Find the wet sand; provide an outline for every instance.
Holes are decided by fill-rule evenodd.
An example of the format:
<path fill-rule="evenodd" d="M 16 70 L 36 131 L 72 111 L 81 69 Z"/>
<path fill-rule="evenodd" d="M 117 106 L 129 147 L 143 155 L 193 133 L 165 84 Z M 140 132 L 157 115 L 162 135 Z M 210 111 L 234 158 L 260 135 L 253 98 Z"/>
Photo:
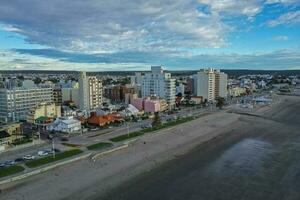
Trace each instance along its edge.
<path fill-rule="evenodd" d="M 262 159 L 268 158 L 268 146 L 270 142 L 265 142 L 264 137 L 274 133 L 272 142 L 280 144 L 283 140 L 281 132 L 288 132 L 296 139 L 299 127 L 294 127 L 295 122 L 300 119 L 298 111 L 291 118 L 290 111 L 300 110 L 299 99 L 292 97 L 288 97 L 289 107 L 277 105 L 270 110 L 264 112 L 264 118 L 240 115 L 226 112 L 213 114 L 173 128 L 161 131 L 157 134 L 149 134 L 139 139 L 136 143 L 125 150 L 117 152 L 95 162 L 86 159 L 25 180 L 24 182 L 6 188 L 0 195 L 0 199 L 105 199 L 202 199 L 209 199 L 209 194 L 218 192 L 222 187 L 226 189 L 226 182 L 222 185 L 213 185 L 214 181 L 223 181 L 219 178 L 212 178 L 208 175 L 219 171 L 219 175 L 227 180 L 233 179 L 231 173 L 226 173 L 227 164 L 219 160 L 225 152 L 224 162 L 234 163 L 238 166 L 252 164 L 251 155 L 261 154 L 255 161 L 252 167 L 258 166 Z M 257 145 L 256 137 L 261 138 L 258 143 L 258 150 L 252 151 L 251 147 Z M 240 172 L 241 176 L 246 175 L 251 172 Z M 202 180 L 202 182 L 192 182 L 195 180 Z M 233 146 L 237 145 L 234 150 L 230 150 Z M 250 148 L 249 152 L 242 147 Z M 211 165 L 215 167 L 204 169 Z M 197 193 L 201 190 L 205 193 Z M 210 199 L 222 199 L 224 198 L 214 198 Z"/>
<path fill-rule="evenodd" d="M 95 196 L 91 199 L 138 200 L 136 199 L 150 200 L 179 200 L 183 199 L 194 200 L 242 200 L 300 200 L 300 97 L 288 97 L 283 99 L 282 103 L 270 110 L 265 110 L 263 117 L 247 116 L 240 117 L 240 121 L 245 123 L 243 126 L 238 128 L 231 133 L 217 139 L 201 145 L 186 155 L 168 162 L 144 175 L 137 177 L 123 185 L 118 187 L 104 195 Z"/>

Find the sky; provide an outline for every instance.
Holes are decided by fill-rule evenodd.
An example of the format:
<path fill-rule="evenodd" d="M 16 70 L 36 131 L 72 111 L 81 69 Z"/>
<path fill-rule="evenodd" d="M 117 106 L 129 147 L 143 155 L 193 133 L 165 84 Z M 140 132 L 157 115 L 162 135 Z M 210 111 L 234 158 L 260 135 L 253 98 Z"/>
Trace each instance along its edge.
<path fill-rule="evenodd" d="M 0 70 L 72 70 L 103 71 L 148 70 L 153 65 L 163 65 L 166 70 L 192 70 L 209 67 L 224 69 L 257 69 L 269 70 L 300 69 L 300 0 L 155 0 L 148 1 L 142 0 L 53 0 L 49 1 L 33 0 L 0 0 Z"/>

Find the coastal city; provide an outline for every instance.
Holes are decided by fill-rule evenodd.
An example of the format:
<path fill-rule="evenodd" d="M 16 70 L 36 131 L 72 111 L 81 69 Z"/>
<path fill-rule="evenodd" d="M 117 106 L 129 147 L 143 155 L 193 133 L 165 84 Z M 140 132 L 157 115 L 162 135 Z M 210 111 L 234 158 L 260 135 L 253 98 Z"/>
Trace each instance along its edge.
<path fill-rule="evenodd" d="M 236 77 L 232 77 L 225 73 L 213 68 L 204 68 L 192 75 L 178 74 L 174 76 L 164 70 L 162 66 L 152 66 L 150 71 L 137 72 L 132 75 L 110 75 L 100 76 L 82 71 L 65 74 L 55 74 L 39 72 L 28 74 L 21 71 L 12 73 L 8 72 L 1 74 L 1 87 L 0 91 L 1 109 L 1 145 L 0 170 L 8 172 L 0 174 L 3 181 L 15 174 L 25 174 L 36 169 L 59 164 L 86 154 L 94 156 L 99 152 L 105 152 L 109 149 L 115 149 L 127 143 L 129 139 L 135 139 L 144 134 L 149 133 L 190 121 L 208 113 L 229 111 L 236 112 L 253 111 L 261 107 L 269 106 L 277 100 L 280 94 L 293 94 L 300 81 L 299 76 L 265 75 L 243 75 Z"/>
<path fill-rule="evenodd" d="M 0 200 L 300 200 L 300 4 L 300 0 L 155 0 L 150 1 L 134 0 L 52 0 L 48 1 L 30 0 L 1 0 L 0 5 Z"/>

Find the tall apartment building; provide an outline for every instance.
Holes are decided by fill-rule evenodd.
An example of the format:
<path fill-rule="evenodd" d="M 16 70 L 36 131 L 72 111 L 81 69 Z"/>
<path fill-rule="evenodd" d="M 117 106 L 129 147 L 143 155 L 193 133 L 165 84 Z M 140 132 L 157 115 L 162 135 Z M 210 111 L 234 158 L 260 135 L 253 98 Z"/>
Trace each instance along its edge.
<path fill-rule="evenodd" d="M 89 76 L 91 77 L 86 76 L 86 72 L 80 72 L 79 81 L 79 108 L 83 110 L 86 110 L 95 109 L 102 106 L 102 80 L 95 76 Z"/>
<path fill-rule="evenodd" d="M 152 66 L 151 68 L 151 72 L 145 73 L 142 80 L 141 89 L 141 96 L 144 97 L 158 97 L 162 98 L 166 100 L 170 107 L 173 107 L 175 104 L 176 88 L 175 83 L 175 79 L 172 79 L 170 73 L 165 73 L 162 68 L 161 66 Z"/>
<path fill-rule="evenodd" d="M 53 103 L 53 90 L 50 86 L 48 87 L 31 87 L 30 88 L 24 87 L 15 87 L 8 89 L 0 89 L 0 122 L 6 123 L 10 122 L 14 122 L 22 120 L 26 120 L 28 113 L 30 109 L 35 107 L 42 103 Z"/>
<path fill-rule="evenodd" d="M 90 107 L 89 102 L 90 104 L 89 97 L 89 86 L 88 79 L 86 75 L 86 72 L 82 71 L 81 71 L 79 75 L 79 108 L 82 110 L 88 110 Z"/>
<path fill-rule="evenodd" d="M 59 87 L 54 87 L 53 90 L 53 100 L 56 105 L 62 105 L 62 89 Z"/>
<path fill-rule="evenodd" d="M 216 78 L 215 85 L 215 97 L 218 98 L 216 97 L 221 97 L 226 98 L 228 94 L 228 88 L 227 90 L 228 80 L 228 75 L 225 73 L 219 71 L 221 70 L 215 70 L 215 80 Z"/>
<path fill-rule="evenodd" d="M 196 75 L 193 76 L 194 82 L 194 95 L 203 97 L 204 100 L 210 101 L 214 101 L 217 97 L 221 97 L 226 98 L 227 96 L 227 74 L 224 73 L 219 71 L 220 70 L 215 70 L 211 68 L 207 69 L 200 70 Z"/>
<path fill-rule="evenodd" d="M 102 96 L 103 98 L 103 93 L 102 80 L 99 78 L 95 76 L 91 76 L 89 77 L 88 77 L 89 95 L 89 103 L 90 109 L 94 109 L 98 108 L 102 106 L 103 101 Z"/>

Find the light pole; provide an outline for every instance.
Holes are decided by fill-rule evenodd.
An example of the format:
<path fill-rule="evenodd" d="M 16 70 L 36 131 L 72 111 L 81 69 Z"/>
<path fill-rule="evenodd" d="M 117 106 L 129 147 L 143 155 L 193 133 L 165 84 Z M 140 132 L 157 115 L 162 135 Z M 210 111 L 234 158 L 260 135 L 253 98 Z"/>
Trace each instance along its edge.
<path fill-rule="evenodd" d="M 52 146 L 53 158 L 55 158 L 55 141 L 54 143 L 55 137 L 53 137 L 52 140 Z"/>
<path fill-rule="evenodd" d="M 129 123 L 127 121 L 127 132 L 129 138 Z"/>

